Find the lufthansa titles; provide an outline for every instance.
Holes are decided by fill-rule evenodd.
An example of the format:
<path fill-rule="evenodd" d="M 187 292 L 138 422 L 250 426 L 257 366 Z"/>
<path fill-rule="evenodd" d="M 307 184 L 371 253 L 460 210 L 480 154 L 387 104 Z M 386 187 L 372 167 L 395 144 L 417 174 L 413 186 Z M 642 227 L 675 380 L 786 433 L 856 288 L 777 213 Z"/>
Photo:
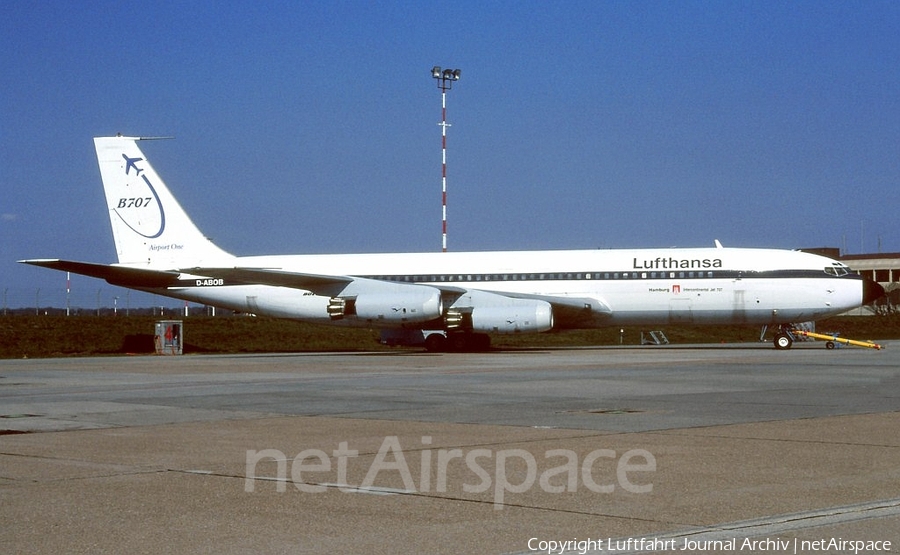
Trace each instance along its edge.
<path fill-rule="evenodd" d="M 654 259 L 639 259 L 635 257 L 633 260 L 633 269 L 699 269 L 722 268 L 723 264 L 722 260 L 718 258 L 690 259 L 677 259 L 673 257 L 657 257 Z"/>

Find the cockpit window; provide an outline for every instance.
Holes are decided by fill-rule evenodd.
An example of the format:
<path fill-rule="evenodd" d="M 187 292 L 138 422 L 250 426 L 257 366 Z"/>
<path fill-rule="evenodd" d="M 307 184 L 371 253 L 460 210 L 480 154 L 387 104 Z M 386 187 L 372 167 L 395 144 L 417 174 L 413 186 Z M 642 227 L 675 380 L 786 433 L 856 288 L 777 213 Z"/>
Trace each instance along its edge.
<path fill-rule="evenodd" d="M 839 277 L 846 275 L 850 273 L 849 269 L 846 265 L 839 263 L 833 263 L 832 266 L 826 267 L 824 270 L 826 274 L 834 276 Z"/>

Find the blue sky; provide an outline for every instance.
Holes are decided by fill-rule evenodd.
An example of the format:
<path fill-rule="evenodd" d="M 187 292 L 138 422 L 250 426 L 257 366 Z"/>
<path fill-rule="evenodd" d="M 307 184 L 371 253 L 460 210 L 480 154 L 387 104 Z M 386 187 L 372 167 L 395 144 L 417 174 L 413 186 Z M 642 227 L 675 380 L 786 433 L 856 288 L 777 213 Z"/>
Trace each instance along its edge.
<path fill-rule="evenodd" d="M 41 256 L 113 263 L 115 256 L 91 137 L 113 134 L 176 136 L 176 140 L 142 144 L 152 163 L 203 231 L 234 254 L 423 251 L 440 250 L 440 92 L 430 74 L 432 65 L 462 69 L 462 78 L 448 95 L 449 250 L 706 246 L 718 239 L 728 246 L 845 247 L 847 253 L 900 251 L 897 190 L 900 183 L 900 3 L 894 2 L 152 2 L 5 2 L 0 30 L 0 280 L 10 306 L 32 304 L 38 287 L 48 303 L 65 288 L 64 274 L 15 264 L 14 260 Z M 83 306 L 121 294 L 101 281 L 72 277 Z"/>

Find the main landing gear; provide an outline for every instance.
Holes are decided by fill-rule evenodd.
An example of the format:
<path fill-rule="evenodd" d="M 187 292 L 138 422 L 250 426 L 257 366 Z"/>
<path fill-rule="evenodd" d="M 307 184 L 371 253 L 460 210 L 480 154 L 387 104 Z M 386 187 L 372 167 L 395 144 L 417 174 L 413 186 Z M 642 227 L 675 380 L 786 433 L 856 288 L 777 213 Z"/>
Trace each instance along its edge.
<path fill-rule="evenodd" d="M 431 333 L 425 339 L 425 347 L 428 352 L 473 352 L 486 351 L 490 349 L 490 336 L 486 334 L 466 332 L 457 332 L 445 335 L 441 333 Z"/>

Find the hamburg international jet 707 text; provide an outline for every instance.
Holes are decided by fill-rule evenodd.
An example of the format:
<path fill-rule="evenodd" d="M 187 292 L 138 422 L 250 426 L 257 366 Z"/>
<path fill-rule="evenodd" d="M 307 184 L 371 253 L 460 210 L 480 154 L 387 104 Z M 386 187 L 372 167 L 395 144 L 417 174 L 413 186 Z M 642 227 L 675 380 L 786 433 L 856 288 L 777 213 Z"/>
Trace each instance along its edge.
<path fill-rule="evenodd" d="M 220 249 L 198 230 L 138 147 L 139 138 L 118 136 L 94 138 L 118 259 L 113 265 L 54 259 L 23 260 L 29 264 L 105 279 L 112 284 L 190 301 L 262 315 L 336 325 L 380 328 L 400 343 L 424 343 L 429 350 L 483 349 L 489 345 L 488 333 L 537 333 L 555 329 L 686 323 L 784 326 L 834 315 L 871 302 L 885 293 L 877 283 L 850 272 L 847 266 L 829 258 L 799 251 L 739 248 L 695 248 L 312 255 L 235 256 Z M 790 334 L 779 333 L 775 343 L 778 348 L 790 348 Z"/>

